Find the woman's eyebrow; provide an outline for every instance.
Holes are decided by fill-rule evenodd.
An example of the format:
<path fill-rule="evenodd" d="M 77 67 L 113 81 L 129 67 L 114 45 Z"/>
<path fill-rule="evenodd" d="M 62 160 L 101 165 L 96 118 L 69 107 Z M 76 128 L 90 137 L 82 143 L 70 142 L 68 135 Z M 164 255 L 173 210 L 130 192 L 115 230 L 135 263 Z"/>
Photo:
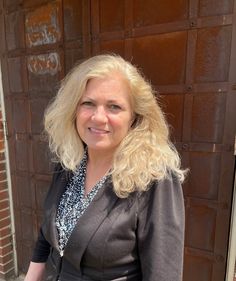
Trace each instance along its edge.
<path fill-rule="evenodd" d="M 92 101 L 96 101 L 94 99 L 88 96 L 83 96 L 82 95 L 81 100 L 85 100 L 86 99 Z"/>

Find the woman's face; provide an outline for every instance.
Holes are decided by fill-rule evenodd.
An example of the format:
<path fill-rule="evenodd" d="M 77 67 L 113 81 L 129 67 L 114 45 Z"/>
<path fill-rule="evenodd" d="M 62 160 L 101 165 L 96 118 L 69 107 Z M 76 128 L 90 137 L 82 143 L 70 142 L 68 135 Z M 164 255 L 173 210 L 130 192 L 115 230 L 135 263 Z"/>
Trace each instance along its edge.
<path fill-rule="evenodd" d="M 76 126 L 79 135 L 90 151 L 109 153 L 114 153 L 115 150 L 119 145 L 122 140 L 127 134 L 132 124 L 133 114 L 131 103 L 130 89 L 129 88 L 128 83 L 117 74 L 103 78 L 94 78 L 89 81 L 78 105 L 76 119 Z"/>

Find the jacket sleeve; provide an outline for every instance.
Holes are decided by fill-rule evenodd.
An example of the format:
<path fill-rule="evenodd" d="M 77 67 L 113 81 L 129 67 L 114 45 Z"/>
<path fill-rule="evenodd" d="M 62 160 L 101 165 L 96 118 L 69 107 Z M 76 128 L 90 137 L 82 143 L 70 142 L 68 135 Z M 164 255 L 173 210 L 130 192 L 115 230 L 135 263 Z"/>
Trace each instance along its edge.
<path fill-rule="evenodd" d="M 31 261 L 33 262 L 40 263 L 46 262 L 49 254 L 50 252 L 50 247 L 51 247 L 47 240 L 45 238 L 42 232 L 42 231 L 41 227 L 40 229 L 37 241 L 36 242 Z"/>
<path fill-rule="evenodd" d="M 33 262 L 39 263 L 44 262 L 46 262 L 49 255 L 51 246 L 49 242 L 48 242 L 43 234 L 42 228 L 41 226 L 39 233 L 33 252 L 33 254 L 31 260 Z M 52 192 L 54 191 L 52 190 L 55 182 L 62 171 L 63 170 L 61 166 L 61 164 L 57 164 L 54 170 L 53 175 L 52 181 L 46 197 L 47 198 L 49 193 Z M 45 210 L 45 205 L 44 208 Z"/>
<path fill-rule="evenodd" d="M 138 217 L 138 228 L 137 232 L 139 253 L 142 272 L 142 281 L 152 281 L 156 280 L 161 281 L 182 281 L 183 261 L 184 239 L 185 217 L 182 189 L 178 179 L 174 176 L 171 177 L 159 182 L 155 182 L 147 192 L 146 196 L 141 196 Z"/>

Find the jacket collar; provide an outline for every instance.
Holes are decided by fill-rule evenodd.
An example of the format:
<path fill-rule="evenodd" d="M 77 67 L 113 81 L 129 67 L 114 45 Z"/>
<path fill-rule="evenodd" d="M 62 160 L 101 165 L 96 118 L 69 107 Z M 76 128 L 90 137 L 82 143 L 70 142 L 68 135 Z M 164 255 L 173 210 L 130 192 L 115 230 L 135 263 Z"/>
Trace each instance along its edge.
<path fill-rule="evenodd" d="M 118 199 L 113 190 L 110 180 L 108 179 L 102 188 L 100 188 L 98 192 L 84 213 L 79 219 L 69 239 L 65 248 L 64 253 L 68 260 L 71 260 L 72 264 L 80 264 L 83 255 L 91 239 L 99 227 L 108 215 L 114 206 Z"/>
<path fill-rule="evenodd" d="M 92 201 L 84 213 L 79 219 L 76 224 L 68 241 L 64 251 L 64 256 L 73 263 L 79 265 L 85 250 L 92 237 L 104 220 L 109 214 L 118 199 L 113 190 L 113 186 L 111 181 L 111 177 L 108 177 L 104 184 L 104 186 L 100 188 Z M 65 190 L 65 188 L 72 174 L 71 172 L 65 171 L 54 181 L 55 188 L 52 188 L 53 194 L 49 195 L 48 205 L 50 212 L 48 215 L 48 228 L 49 232 L 47 237 L 54 248 L 56 248 L 59 252 L 58 241 L 58 234 L 55 222 L 57 210 L 61 197 Z"/>

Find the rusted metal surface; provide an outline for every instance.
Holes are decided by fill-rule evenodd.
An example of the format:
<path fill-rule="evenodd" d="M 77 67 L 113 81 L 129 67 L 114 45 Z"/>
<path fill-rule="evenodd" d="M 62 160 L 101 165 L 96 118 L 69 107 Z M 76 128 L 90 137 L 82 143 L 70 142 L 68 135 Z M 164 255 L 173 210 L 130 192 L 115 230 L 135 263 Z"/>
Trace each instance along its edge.
<path fill-rule="evenodd" d="M 166 115 L 168 122 L 170 125 L 171 134 L 174 142 L 181 142 L 182 136 L 183 113 L 184 103 L 184 95 L 174 94 L 170 94 L 166 95 L 162 94 L 159 100 L 163 110 L 166 112 Z"/>
<path fill-rule="evenodd" d="M 119 30 L 124 30 L 124 26 L 125 22 L 124 17 L 125 19 L 124 9 L 125 1 L 116 0 L 110 1 L 111 0 L 106 0 L 104 1 L 100 1 L 99 5 L 100 23 L 100 32 L 114 31 Z"/>
<path fill-rule="evenodd" d="M 28 81 L 28 88 L 32 95 L 38 96 L 35 93 L 46 92 L 51 92 L 50 96 L 54 94 L 56 90 L 55 89 L 60 79 L 62 74 L 63 68 L 62 53 L 52 51 L 52 52 L 44 54 L 34 55 L 27 56 L 26 62 Z"/>
<path fill-rule="evenodd" d="M 133 6 L 134 4 L 134 25 L 135 27 L 152 25 L 164 23 L 175 22 L 188 18 L 188 0 L 176 0 L 174 1 L 170 0 L 164 1 L 156 0 L 158 1 L 149 0 L 145 1 L 141 0 L 135 0 Z"/>
<path fill-rule="evenodd" d="M 61 69 L 60 57 L 59 56 L 57 53 L 53 52 L 53 53 L 37 55 L 33 55 L 28 57 L 27 60 L 27 65 L 28 71 L 36 75 L 46 75 L 44 74 L 54 75 L 58 73 Z"/>
<path fill-rule="evenodd" d="M 154 85 L 180 84 L 184 83 L 185 73 L 186 46 L 187 40 L 187 31 L 183 32 L 173 32 L 165 34 L 160 34 L 152 36 L 147 36 L 138 38 L 134 38 L 132 43 L 133 55 L 133 62 L 138 65 L 142 65 L 143 70 L 147 77 L 149 77 Z M 158 75 L 156 73 L 156 69 L 163 69 Z M 144 53 L 150 54 L 143 56 Z"/>
<path fill-rule="evenodd" d="M 83 1 L 78 1 L 64 0 L 63 3 L 64 11 L 63 9 L 64 19 L 64 35 L 66 40 L 75 40 L 82 39 L 82 27 L 83 27 L 82 23 L 82 19 L 83 15 L 82 10 Z"/>
<path fill-rule="evenodd" d="M 232 27 L 230 26 L 220 27 L 216 27 L 206 28 L 198 31 L 198 38 L 196 50 L 195 75 L 195 82 L 226 81 L 227 79 L 231 47 L 231 41 Z"/>
<path fill-rule="evenodd" d="M 28 13 L 25 20 L 26 39 L 26 43 L 27 47 L 32 47 L 55 43 L 59 41 L 61 37 L 61 28 L 59 24 L 59 6 L 56 1 L 56 3 L 46 5 L 33 11 Z"/>
<path fill-rule="evenodd" d="M 22 68 L 23 62 L 22 64 L 22 59 L 18 57 L 14 58 L 10 58 L 8 59 L 8 63 L 9 73 L 11 73 L 11 75 L 9 77 L 10 86 L 10 90 L 13 92 L 22 92 L 24 88 L 23 85 L 22 72 Z"/>
<path fill-rule="evenodd" d="M 9 51 L 23 48 L 25 47 L 24 30 L 24 16 L 22 11 L 18 10 L 19 11 L 14 11 L 6 15 L 5 15 L 6 41 L 7 48 Z"/>
<path fill-rule="evenodd" d="M 232 0 L 213 0 L 215 1 L 209 0 L 200 0 L 199 3 L 199 16 L 209 16 L 216 15 L 229 14 L 233 13 L 233 9 L 234 1 Z"/>

